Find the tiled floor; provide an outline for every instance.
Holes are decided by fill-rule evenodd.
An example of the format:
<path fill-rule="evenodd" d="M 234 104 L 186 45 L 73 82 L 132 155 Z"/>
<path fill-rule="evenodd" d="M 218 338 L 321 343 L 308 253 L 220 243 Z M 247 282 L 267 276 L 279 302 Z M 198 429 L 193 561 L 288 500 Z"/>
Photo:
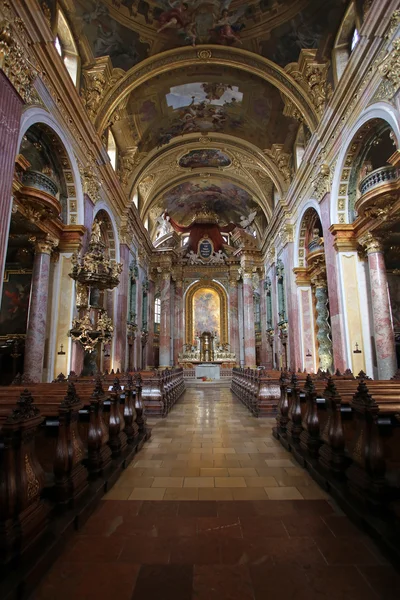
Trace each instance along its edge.
<path fill-rule="evenodd" d="M 367 537 L 355 528 L 301 468 L 293 463 L 289 454 L 281 448 L 271 436 L 272 421 L 256 420 L 225 390 L 213 391 L 207 388 L 207 392 L 190 390 L 167 418 L 154 424 L 152 440 L 125 473 L 81 531 L 74 536 L 31 600 L 99 600 L 111 598 L 118 600 L 323 600 L 397 600 L 400 596 L 400 578 Z"/>
<path fill-rule="evenodd" d="M 328 496 L 317 486 L 307 472 L 299 468 L 290 456 L 272 436 L 271 431 L 274 420 L 256 420 L 232 395 L 228 389 L 208 390 L 191 390 L 186 392 L 184 400 L 177 405 L 166 420 L 150 422 L 153 429 L 152 438 L 105 498 L 111 500 L 264 500 L 324 499 Z"/>

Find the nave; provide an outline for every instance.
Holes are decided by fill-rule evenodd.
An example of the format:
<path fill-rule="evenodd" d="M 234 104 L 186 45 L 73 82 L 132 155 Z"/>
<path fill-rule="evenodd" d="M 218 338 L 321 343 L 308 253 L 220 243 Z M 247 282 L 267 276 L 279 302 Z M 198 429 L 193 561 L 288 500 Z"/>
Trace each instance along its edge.
<path fill-rule="evenodd" d="M 400 597 L 400 577 L 369 538 L 352 524 L 327 494 L 323 492 L 272 436 L 273 419 L 254 419 L 228 389 L 188 389 L 166 419 L 147 421 L 152 427 L 152 438 L 124 472 L 83 528 L 69 539 L 63 552 L 30 600 L 115 598 L 119 600 L 228 600 L 303 599 L 390 600 Z"/>

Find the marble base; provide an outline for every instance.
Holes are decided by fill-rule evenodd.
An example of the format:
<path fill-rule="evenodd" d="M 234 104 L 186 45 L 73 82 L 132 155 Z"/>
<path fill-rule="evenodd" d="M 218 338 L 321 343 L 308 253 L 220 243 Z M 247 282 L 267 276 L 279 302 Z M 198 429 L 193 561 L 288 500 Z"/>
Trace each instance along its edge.
<path fill-rule="evenodd" d="M 220 366 L 212 364 L 202 364 L 195 367 L 196 379 L 199 378 L 206 377 L 210 379 L 216 380 L 220 380 Z"/>

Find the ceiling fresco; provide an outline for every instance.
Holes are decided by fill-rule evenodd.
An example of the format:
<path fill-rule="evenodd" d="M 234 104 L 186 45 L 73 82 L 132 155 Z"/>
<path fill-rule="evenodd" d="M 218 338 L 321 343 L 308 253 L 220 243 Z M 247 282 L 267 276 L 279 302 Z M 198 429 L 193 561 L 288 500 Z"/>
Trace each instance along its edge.
<path fill-rule="evenodd" d="M 220 150 L 214 149 L 197 149 L 189 152 L 179 160 L 179 166 L 183 168 L 204 168 L 208 167 L 213 168 L 219 168 L 231 166 L 231 160 L 228 155 Z"/>
<path fill-rule="evenodd" d="M 241 138 L 263 149 L 270 147 L 273 143 L 286 143 L 288 132 L 293 134 L 298 125 L 294 120 L 283 115 L 283 102 L 279 92 L 275 87 L 255 76 L 227 68 L 222 69 L 203 66 L 195 68 L 191 67 L 155 77 L 141 86 L 130 95 L 125 109 L 120 111 L 120 118 L 113 130 L 118 140 L 118 134 L 128 144 L 139 146 L 141 151 L 148 152 L 152 149 L 166 145 L 173 139 L 191 133 L 206 135 L 210 133 L 221 133 Z M 131 137 L 129 141 L 125 139 L 129 130 Z"/>
<path fill-rule="evenodd" d="M 260 207 L 250 194 L 242 188 L 230 182 L 217 177 L 212 177 L 205 180 L 188 181 L 178 185 L 163 195 L 162 200 L 162 210 L 166 210 L 179 224 L 188 224 L 196 212 L 205 206 L 218 214 L 222 223 L 241 223 L 241 217 L 247 216 L 255 210 L 257 214 L 256 221 L 260 227 L 265 227 L 267 223 L 263 212 Z"/>
<path fill-rule="evenodd" d="M 74 24 L 78 38 L 85 37 L 95 57 L 109 55 L 114 66 L 127 70 L 140 61 L 159 52 L 184 45 L 217 44 L 240 47 L 260 54 L 282 65 L 297 61 L 301 48 L 321 48 L 321 55 L 328 51 L 333 39 L 332 32 L 336 31 L 347 4 L 346 0 L 260 0 L 189 0 L 183 2 L 179 0 L 65 0 L 67 14 Z"/>

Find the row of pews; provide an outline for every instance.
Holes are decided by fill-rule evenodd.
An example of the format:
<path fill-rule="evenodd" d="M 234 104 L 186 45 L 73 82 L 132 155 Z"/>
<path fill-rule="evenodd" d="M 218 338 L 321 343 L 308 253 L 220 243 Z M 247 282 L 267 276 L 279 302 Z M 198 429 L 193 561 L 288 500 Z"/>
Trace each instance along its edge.
<path fill-rule="evenodd" d="M 238 398 L 250 411 L 255 417 L 270 417 L 276 415 L 277 410 L 280 397 L 280 384 L 281 372 L 273 370 L 262 370 L 247 368 L 233 368 L 232 373 L 231 390 Z"/>
<path fill-rule="evenodd" d="M 68 379 L 61 375 L 54 383 L 16 385 L 0 388 L 0 510 L 0 598 L 17 597 L 20 591 L 15 591 L 15 578 L 10 581 L 11 567 L 21 569 L 25 574 L 37 557 L 50 551 L 65 533 L 80 526 L 106 491 L 112 487 L 119 475 L 151 435 L 147 422 L 143 400 L 143 379 L 140 372 L 133 375 L 80 378 L 73 375 Z"/>
<path fill-rule="evenodd" d="M 343 376 L 338 372 L 332 376 L 321 373 L 314 375 L 303 373 L 292 374 L 285 372 L 281 374 L 281 393 L 276 420 L 277 424 L 273 431 L 274 435 L 294 456 L 300 464 L 308 469 L 317 482 L 337 499 L 346 511 L 362 521 L 366 527 L 392 551 L 397 546 L 397 558 L 400 562 L 400 550 L 398 544 L 400 529 L 400 380 L 380 381 L 371 380 L 362 372 L 356 377 L 348 370 Z"/>

